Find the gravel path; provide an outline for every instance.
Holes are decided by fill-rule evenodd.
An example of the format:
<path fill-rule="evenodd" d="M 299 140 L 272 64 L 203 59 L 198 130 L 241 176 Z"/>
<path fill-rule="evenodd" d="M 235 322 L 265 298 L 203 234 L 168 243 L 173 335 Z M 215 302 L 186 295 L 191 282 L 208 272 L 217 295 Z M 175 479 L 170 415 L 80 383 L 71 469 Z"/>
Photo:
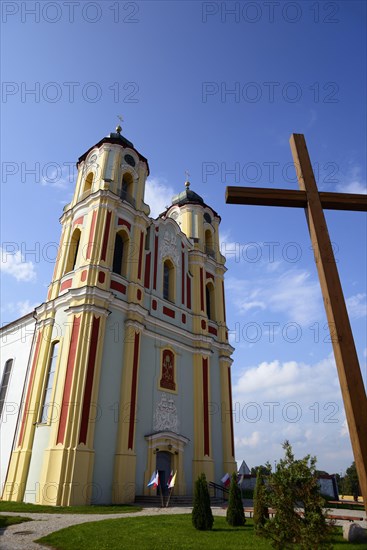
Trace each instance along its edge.
<path fill-rule="evenodd" d="M 192 507 L 183 507 L 161 508 L 147 507 L 140 511 L 133 513 L 105 514 L 62 514 L 30 513 L 1 512 L 0 515 L 17 516 L 22 516 L 31 518 L 34 521 L 10 526 L 4 530 L 0 530 L 0 550 L 44 550 L 45 547 L 32 541 L 48 534 L 66 527 L 87 522 L 118 518 L 172 514 L 188 514 L 192 512 Z M 358 512 L 351 510 L 343 510 L 331 509 L 330 513 L 341 515 L 362 516 L 366 519 L 359 523 L 366 528 L 367 524 L 365 512 Z M 212 507 L 213 515 L 222 516 L 226 515 L 226 509 L 219 507 Z M 341 526 L 344 522 L 338 521 L 337 524 Z"/>

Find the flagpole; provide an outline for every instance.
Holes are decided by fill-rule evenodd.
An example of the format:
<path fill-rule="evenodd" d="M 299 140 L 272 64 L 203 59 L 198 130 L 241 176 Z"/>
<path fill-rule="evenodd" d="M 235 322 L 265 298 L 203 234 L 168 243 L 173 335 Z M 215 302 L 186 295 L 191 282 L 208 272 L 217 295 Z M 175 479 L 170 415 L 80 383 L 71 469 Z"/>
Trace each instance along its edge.
<path fill-rule="evenodd" d="M 160 482 L 160 479 L 159 481 L 159 485 L 158 485 L 160 490 L 161 498 L 161 506 L 163 509 L 164 505 L 163 496 L 162 486 Z"/>
<path fill-rule="evenodd" d="M 173 486 L 170 490 L 168 498 L 166 505 L 167 508 L 169 505 L 170 500 L 173 490 Z"/>

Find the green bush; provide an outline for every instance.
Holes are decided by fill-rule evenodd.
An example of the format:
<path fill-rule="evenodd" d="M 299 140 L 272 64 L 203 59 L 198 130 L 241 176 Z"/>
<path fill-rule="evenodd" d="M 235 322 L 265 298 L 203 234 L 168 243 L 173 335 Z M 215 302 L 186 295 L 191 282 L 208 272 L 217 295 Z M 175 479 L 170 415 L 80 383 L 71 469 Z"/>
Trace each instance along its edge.
<path fill-rule="evenodd" d="M 276 510 L 274 517 L 268 520 L 261 530 L 260 534 L 270 539 L 274 548 L 281 550 L 297 547 L 302 550 L 316 550 L 330 548 L 331 546 L 328 542 L 333 531 L 333 527 L 326 522 L 326 512 L 323 511 L 324 501 L 321 496 L 316 471 L 316 458 L 308 455 L 303 459 L 295 460 L 290 443 L 286 441 L 283 446 L 285 453 L 285 458 L 280 460 L 274 473 L 270 474 L 268 481 L 268 504 Z"/>
<path fill-rule="evenodd" d="M 262 469 L 258 469 L 257 474 L 256 484 L 254 494 L 254 511 L 253 515 L 254 523 L 254 528 L 257 533 L 260 534 L 262 529 L 269 518 L 269 514 L 268 507 L 266 502 L 267 498 L 266 489 L 264 482 L 264 477 Z"/>
<path fill-rule="evenodd" d="M 230 487 L 228 506 L 226 516 L 227 521 L 229 525 L 234 526 L 243 526 L 246 522 L 244 514 L 244 511 L 240 489 L 237 483 L 237 476 L 235 472 L 232 475 Z"/>
<path fill-rule="evenodd" d="M 203 472 L 199 477 L 195 483 L 194 501 L 193 505 L 192 516 L 192 522 L 195 528 L 199 530 L 211 530 L 213 525 L 214 520 L 210 504 L 210 499 L 206 477 Z"/>

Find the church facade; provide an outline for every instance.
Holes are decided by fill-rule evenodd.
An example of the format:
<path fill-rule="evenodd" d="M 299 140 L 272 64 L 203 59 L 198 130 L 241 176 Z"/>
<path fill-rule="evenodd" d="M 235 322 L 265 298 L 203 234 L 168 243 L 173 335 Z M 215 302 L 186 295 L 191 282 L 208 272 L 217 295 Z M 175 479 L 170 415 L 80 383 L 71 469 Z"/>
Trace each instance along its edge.
<path fill-rule="evenodd" d="M 46 301 L 26 319 L 33 335 L 26 340 L 27 350 L 18 343 L 4 348 L 1 380 L 8 376 L 8 392 L 18 380 L 20 412 L 1 428 L 8 429 L 7 446 L 2 447 L 2 461 L 7 467 L 2 471 L 3 499 L 60 505 L 134 502 L 135 496 L 155 494 L 155 489 L 146 487 L 153 472 L 158 469 L 163 489 L 171 471 L 176 472 L 175 495 L 192 495 L 195 479 L 203 471 L 209 481 L 219 482 L 224 473 L 235 471 L 231 386 L 231 354 L 226 323 L 224 282 L 225 262 L 219 247 L 219 216 L 186 182 L 184 190 L 172 199 L 172 204 L 156 219 L 151 218 L 149 206 L 144 203 L 145 182 L 149 174 L 148 161 L 122 134 L 119 127 L 79 158 L 76 187 L 72 202 L 64 207 L 59 251 Z M 17 333 L 16 323 L 2 329 L 2 339 Z M 10 362 L 13 372 L 6 374 L 4 366 Z M 9 398 L 3 394 L 5 405 Z"/>

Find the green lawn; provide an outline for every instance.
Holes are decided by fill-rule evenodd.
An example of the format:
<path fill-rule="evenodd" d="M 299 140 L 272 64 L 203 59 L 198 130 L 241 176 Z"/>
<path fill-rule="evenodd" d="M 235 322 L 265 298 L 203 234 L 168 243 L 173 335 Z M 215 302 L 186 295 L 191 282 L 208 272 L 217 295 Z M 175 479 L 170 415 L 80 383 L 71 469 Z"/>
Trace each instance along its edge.
<path fill-rule="evenodd" d="M 0 529 L 3 529 L 11 525 L 17 524 L 25 522 L 32 521 L 32 520 L 33 519 L 24 517 L 16 516 L 1 516 L 0 514 Z"/>
<path fill-rule="evenodd" d="M 215 517 L 213 531 L 198 531 L 193 528 L 190 514 L 184 515 L 162 515 L 120 519 L 113 519 L 73 526 L 56 532 L 36 541 L 59 550 L 84 550 L 113 550 L 125 548 L 137 548 L 141 550 L 183 550 L 205 548 L 212 550 L 243 550 L 255 548 L 259 550 L 271 549 L 271 543 L 253 534 L 253 521 L 248 519 L 244 528 L 233 528 L 228 525 L 224 517 Z M 361 549 L 361 545 L 352 545 L 343 540 L 340 531 L 333 541 L 335 550 Z"/>
<path fill-rule="evenodd" d="M 104 514 L 123 513 L 140 511 L 143 508 L 136 506 L 121 505 L 111 506 L 79 506 L 61 507 L 42 505 L 38 505 L 27 503 L 16 502 L 0 501 L 0 512 L 14 512 L 37 513 L 71 514 Z"/>

